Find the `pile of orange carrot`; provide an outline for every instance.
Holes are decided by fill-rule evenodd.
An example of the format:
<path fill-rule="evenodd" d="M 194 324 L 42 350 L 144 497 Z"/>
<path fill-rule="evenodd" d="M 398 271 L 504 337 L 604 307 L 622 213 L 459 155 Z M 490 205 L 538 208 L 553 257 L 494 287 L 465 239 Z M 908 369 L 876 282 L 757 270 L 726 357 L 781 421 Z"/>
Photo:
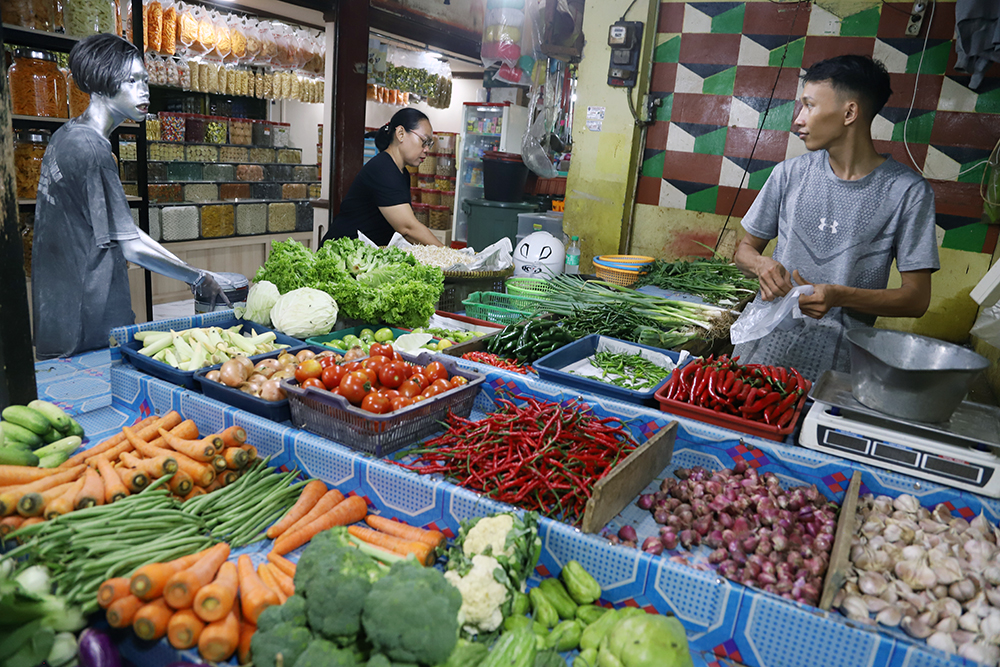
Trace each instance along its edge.
<path fill-rule="evenodd" d="M 110 503 L 142 490 L 155 479 L 171 473 L 169 490 L 183 500 L 212 491 L 236 480 L 249 463 L 256 459 L 256 449 L 246 443 L 246 432 L 236 425 L 203 438 L 192 420 L 185 420 L 174 410 L 160 417 L 149 416 L 93 447 L 78 452 L 57 468 L 47 469 L 22 466 L 0 466 L 0 538 L 19 527 L 36 523 L 82 508 Z"/>

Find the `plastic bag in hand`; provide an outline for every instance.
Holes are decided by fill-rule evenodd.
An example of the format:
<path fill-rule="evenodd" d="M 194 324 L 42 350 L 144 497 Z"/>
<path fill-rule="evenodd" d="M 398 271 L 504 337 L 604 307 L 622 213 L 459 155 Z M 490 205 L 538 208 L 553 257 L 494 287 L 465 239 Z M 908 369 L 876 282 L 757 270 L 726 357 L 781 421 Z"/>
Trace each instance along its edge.
<path fill-rule="evenodd" d="M 796 286 L 786 295 L 770 301 L 756 301 L 748 305 L 743 313 L 730 329 L 730 337 L 733 344 L 738 345 L 762 338 L 776 330 L 791 330 L 801 325 L 804 317 L 799 307 L 797 298 L 801 295 L 812 295 L 813 285 Z"/>

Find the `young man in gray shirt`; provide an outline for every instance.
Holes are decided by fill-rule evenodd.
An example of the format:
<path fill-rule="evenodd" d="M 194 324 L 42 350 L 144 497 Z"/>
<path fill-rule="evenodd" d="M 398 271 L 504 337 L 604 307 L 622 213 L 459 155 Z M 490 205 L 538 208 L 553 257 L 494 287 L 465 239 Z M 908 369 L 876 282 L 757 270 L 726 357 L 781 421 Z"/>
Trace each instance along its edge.
<path fill-rule="evenodd" d="M 742 361 L 792 367 L 814 380 L 826 370 L 850 371 L 850 354 L 844 334 L 850 328 L 871 326 L 878 316 L 921 317 L 929 305 L 932 272 L 939 268 L 935 226 L 934 195 L 928 183 L 912 170 L 875 150 L 870 125 L 891 94 L 889 77 L 882 65 L 865 56 L 845 55 L 814 63 L 803 76 L 802 109 L 794 123 L 809 153 L 777 165 L 741 223 L 746 232 L 737 249 L 734 261 L 746 275 L 759 279 L 760 292 L 748 311 L 787 294 L 796 285 L 813 284 L 814 294 L 799 296 L 799 307 L 807 317 L 803 325 L 788 331 L 779 330 L 735 348 Z M 901 288 L 887 289 L 889 271 L 894 259 L 902 278 Z M 770 240 L 778 237 L 771 257 L 761 254 Z"/>

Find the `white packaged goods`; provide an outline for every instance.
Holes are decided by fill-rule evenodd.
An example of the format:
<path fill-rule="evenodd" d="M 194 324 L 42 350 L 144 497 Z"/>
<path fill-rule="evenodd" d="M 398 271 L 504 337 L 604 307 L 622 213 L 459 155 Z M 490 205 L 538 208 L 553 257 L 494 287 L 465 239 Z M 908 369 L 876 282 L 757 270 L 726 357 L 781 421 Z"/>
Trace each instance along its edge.
<path fill-rule="evenodd" d="M 200 220 L 198 207 L 194 206 L 163 206 L 161 216 L 163 241 L 191 240 L 198 238 L 200 229 Z"/>
<path fill-rule="evenodd" d="M 261 204 L 241 204 L 237 206 L 236 213 L 236 231 L 238 235 L 261 234 L 267 232 L 267 204 L 259 203 Z"/>

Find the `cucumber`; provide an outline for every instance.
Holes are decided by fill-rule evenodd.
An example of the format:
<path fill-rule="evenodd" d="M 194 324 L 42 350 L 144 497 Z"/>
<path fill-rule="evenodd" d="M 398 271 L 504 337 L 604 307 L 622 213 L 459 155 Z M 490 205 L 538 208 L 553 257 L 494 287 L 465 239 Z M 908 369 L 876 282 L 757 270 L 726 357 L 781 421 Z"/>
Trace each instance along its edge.
<path fill-rule="evenodd" d="M 67 458 L 82 444 L 82 439 L 78 436 L 68 436 L 57 441 L 35 450 L 35 454 L 40 457 L 45 457 L 58 454 L 63 455 Z"/>
<path fill-rule="evenodd" d="M 26 406 L 12 405 L 3 409 L 2 414 L 3 419 L 7 421 L 21 426 L 39 435 L 46 433 L 51 427 L 49 420 L 38 412 Z"/>
<path fill-rule="evenodd" d="M 68 455 L 57 453 L 55 453 L 40 457 L 37 467 L 50 469 L 52 468 L 56 468 L 64 463 L 69 458 Z"/>
<path fill-rule="evenodd" d="M 7 438 L 4 438 L 0 446 L 7 447 L 13 447 L 22 449 L 28 451 L 32 451 L 32 447 L 27 443 L 20 441 Z"/>
<path fill-rule="evenodd" d="M 0 447 L 0 464 L 5 465 L 30 466 L 37 466 L 39 462 L 39 458 L 32 452 L 16 447 Z"/>
<path fill-rule="evenodd" d="M 49 444 L 57 441 L 65 437 L 66 437 L 63 433 L 59 431 L 53 428 L 41 436 L 44 443 Z"/>
<path fill-rule="evenodd" d="M 43 443 L 42 438 L 37 434 L 13 422 L 6 422 L 3 426 L 3 435 L 5 440 L 14 440 L 28 444 L 33 448 L 41 446 Z"/>
<path fill-rule="evenodd" d="M 48 420 L 52 427 L 60 431 L 66 431 L 70 426 L 70 416 L 61 408 L 50 402 L 36 399 L 28 403 L 27 407 L 36 411 Z"/>
<path fill-rule="evenodd" d="M 77 436 L 83 438 L 85 434 L 84 430 L 80 424 L 74 419 L 70 417 L 70 424 L 68 429 L 64 433 L 64 435 L 71 436 Z"/>

